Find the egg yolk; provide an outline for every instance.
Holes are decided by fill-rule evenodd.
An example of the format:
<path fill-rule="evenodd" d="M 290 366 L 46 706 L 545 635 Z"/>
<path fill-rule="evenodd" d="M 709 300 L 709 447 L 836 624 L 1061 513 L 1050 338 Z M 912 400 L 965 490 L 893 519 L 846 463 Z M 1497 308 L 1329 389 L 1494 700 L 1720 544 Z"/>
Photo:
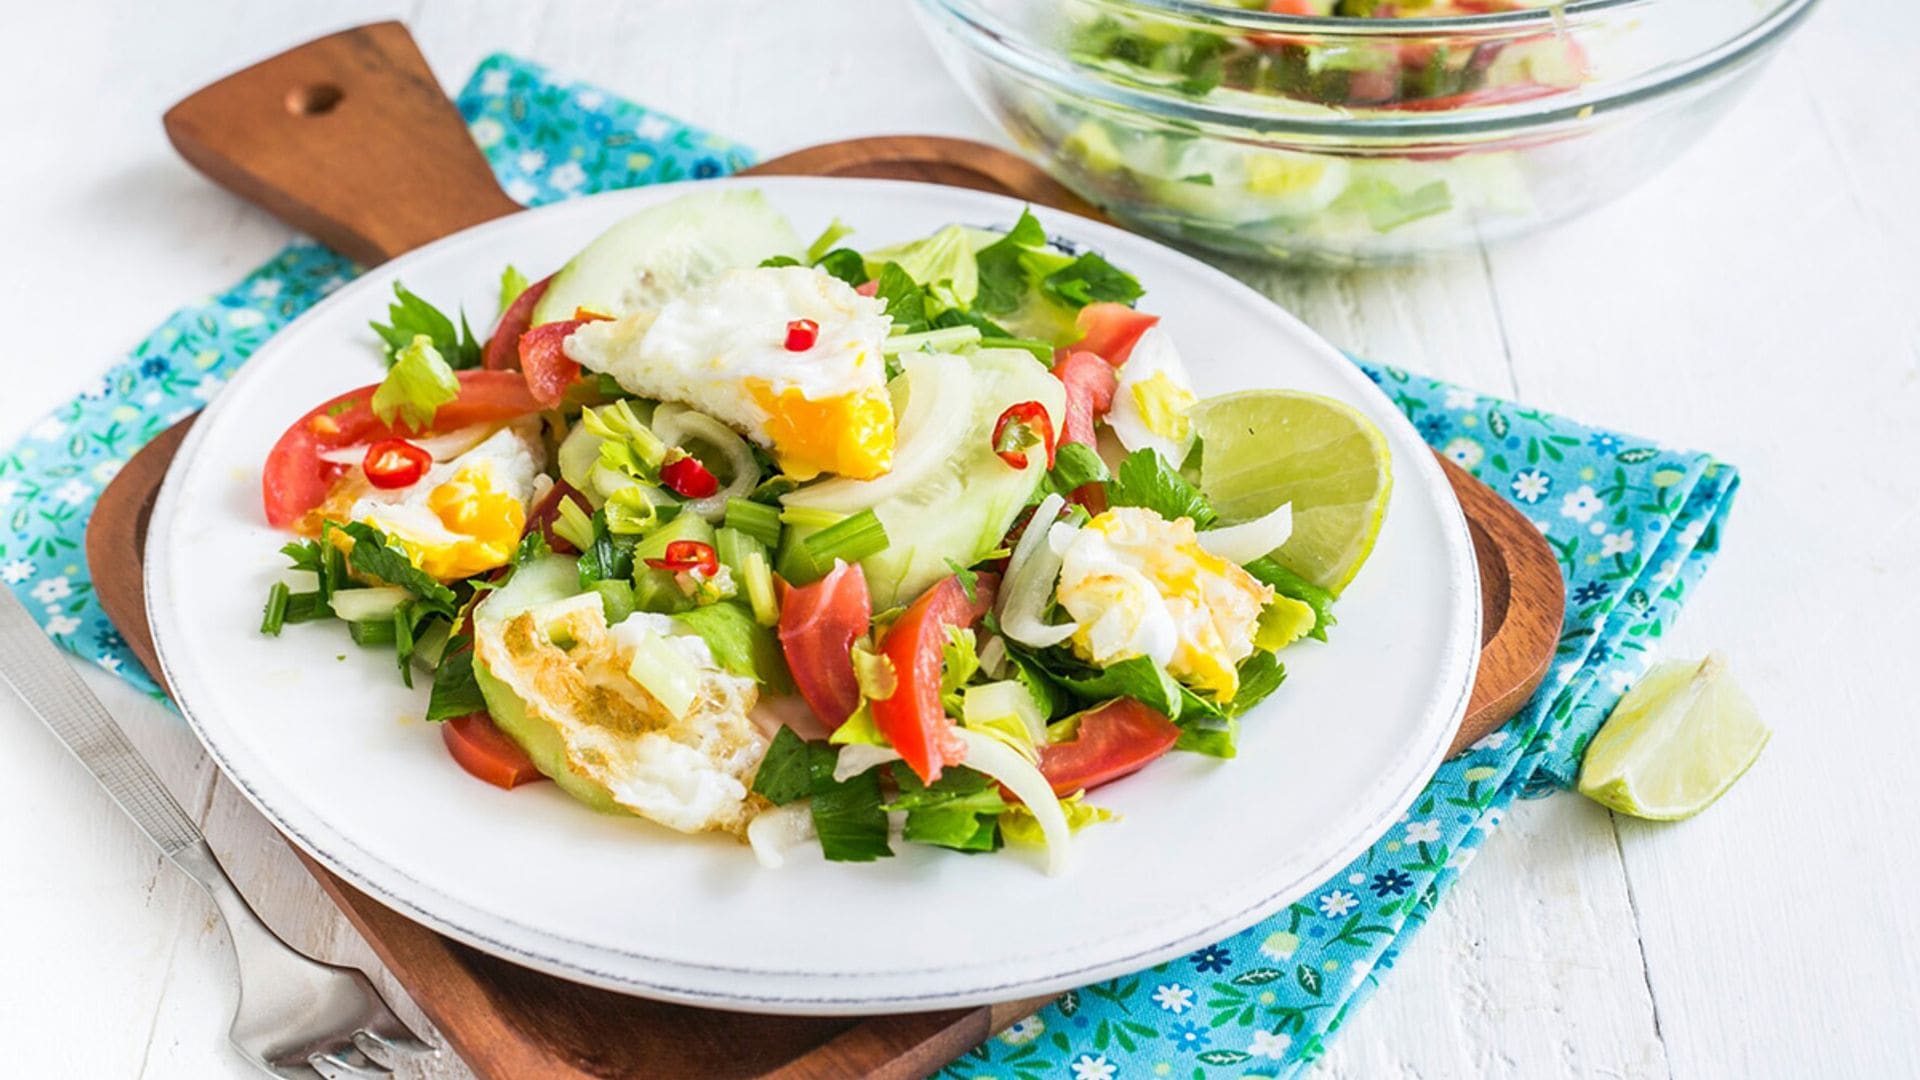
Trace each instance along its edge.
<path fill-rule="evenodd" d="M 425 504 L 449 532 L 459 534 L 463 539 L 451 543 L 422 544 L 401 536 L 395 536 L 421 569 L 441 581 L 468 577 L 507 564 L 517 547 L 525 526 L 525 509 L 512 494 L 497 487 L 490 469 L 471 465 L 458 471 L 452 478 L 431 490 Z"/>
<path fill-rule="evenodd" d="M 769 415 L 763 429 L 783 472 L 801 481 L 825 472 L 860 480 L 878 478 L 890 470 L 895 442 L 895 428 L 891 400 L 883 390 L 868 390 L 837 397 L 810 399 L 795 387 L 777 391 L 763 379 L 748 379 L 743 382 L 754 403 Z"/>

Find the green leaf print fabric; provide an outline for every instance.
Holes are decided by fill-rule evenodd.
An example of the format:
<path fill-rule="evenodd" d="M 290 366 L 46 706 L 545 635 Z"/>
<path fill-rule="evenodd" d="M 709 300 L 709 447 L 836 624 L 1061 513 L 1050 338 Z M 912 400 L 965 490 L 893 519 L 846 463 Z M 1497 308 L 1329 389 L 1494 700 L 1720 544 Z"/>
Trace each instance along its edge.
<path fill-rule="evenodd" d="M 1350 866 L 1252 930 L 1148 970 L 1071 992 L 948 1066 L 945 1077 L 1053 1078 L 1291 1076 L 1318 1057 L 1354 1006 L 1378 983 L 1516 797 L 1539 796 L 1570 784 L 1587 741 L 1616 700 L 1643 670 L 1717 550 L 1721 526 L 1739 482 L 1737 471 L 1713 457 L 1603 430 L 1387 366 L 1355 360 L 1431 444 L 1519 506 L 1554 547 L 1567 581 L 1568 609 L 1557 661 L 1536 696 L 1513 721 L 1440 770 L 1403 819 Z M 82 555 L 83 530 L 96 495 L 126 459 L 159 431 L 204 404 L 263 341 L 359 270 L 317 244 L 289 246 L 227 291 L 176 313 L 83 393 L 35 425 L 0 458 L 0 573 L 59 644 L 158 697 L 160 691 L 95 604 Z M 754 160 L 744 148 L 525 61 L 498 54 L 480 64 L 457 103 L 508 194 L 529 206 L 608 189 L 729 174 Z"/>

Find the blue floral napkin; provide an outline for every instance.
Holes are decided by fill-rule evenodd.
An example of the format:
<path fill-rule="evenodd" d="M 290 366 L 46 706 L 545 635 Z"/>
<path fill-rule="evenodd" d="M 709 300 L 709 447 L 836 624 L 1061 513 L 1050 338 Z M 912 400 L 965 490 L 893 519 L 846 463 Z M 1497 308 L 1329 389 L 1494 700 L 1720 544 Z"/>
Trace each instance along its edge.
<path fill-rule="evenodd" d="M 1736 470 L 1706 455 L 1601 430 L 1394 368 L 1356 361 L 1434 446 L 1516 503 L 1554 546 L 1566 576 L 1569 605 L 1558 658 L 1541 690 L 1517 718 L 1441 769 L 1403 820 L 1353 864 L 1280 914 L 1239 935 L 1148 971 L 1073 991 L 950 1065 L 945 1076 L 1098 1079 L 1140 1076 L 1289 1076 L 1316 1058 L 1351 1009 L 1376 985 L 1514 799 L 1570 785 L 1588 737 L 1639 672 L 1717 550 L 1719 527 L 1739 482 Z M 234 368 L 288 321 L 359 272 L 351 262 L 312 243 L 296 243 L 230 289 L 177 312 L 83 394 L 34 426 L 0 460 L 0 573 L 59 644 L 165 700 L 95 603 L 82 552 L 83 530 L 97 493 L 143 443 L 211 398 Z M 458 104 L 508 194 L 528 205 L 633 185 L 727 174 L 754 160 L 745 149 L 590 86 L 502 54 L 481 63 Z"/>

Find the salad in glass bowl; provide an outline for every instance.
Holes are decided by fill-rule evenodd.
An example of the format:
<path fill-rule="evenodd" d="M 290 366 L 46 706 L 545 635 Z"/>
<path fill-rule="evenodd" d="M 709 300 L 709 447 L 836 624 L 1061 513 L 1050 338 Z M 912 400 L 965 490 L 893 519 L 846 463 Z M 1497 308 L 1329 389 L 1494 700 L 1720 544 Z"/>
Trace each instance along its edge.
<path fill-rule="evenodd" d="M 330 620 L 362 647 L 393 651 L 398 679 L 431 681 L 424 707 L 460 768 L 503 789 L 544 779 L 595 810 L 644 818 L 675 831 L 733 833 L 770 865 L 810 840 L 832 861 L 883 858 L 901 841 L 979 853 L 1036 844 L 1057 869 L 1076 830 L 1108 819 L 1088 794 L 1173 752 L 1233 757 L 1238 717 L 1282 685 L 1284 650 L 1327 637 L 1333 601 L 1367 559 L 1390 489 L 1385 440 L 1369 421 L 1337 400 L 1276 390 L 1196 398 L 1177 350 L 1131 274 L 1091 250 L 1064 250 L 1026 213 L 1005 232 L 954 224 L 916 242 L 862 251 L 837 221 L 809 245 L 754 189 L 684 195 L 615 224 L 547 278 L 502 273 L 499 318 L 487 339 L 400 285 L 385 320 L 372 324 L 390 366 L 384 380 L 317 404 L 281 435 L 263 466 L 263 513 L 291 534 L 288 578 L 271 586 L 261 630 Z"/>

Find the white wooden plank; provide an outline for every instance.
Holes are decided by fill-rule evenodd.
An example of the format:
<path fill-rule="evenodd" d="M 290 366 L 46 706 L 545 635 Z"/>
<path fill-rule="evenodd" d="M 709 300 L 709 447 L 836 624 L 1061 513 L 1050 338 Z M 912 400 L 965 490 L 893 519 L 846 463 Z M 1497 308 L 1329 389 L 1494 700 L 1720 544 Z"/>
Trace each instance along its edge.
<path fill-rule="evenodd" d="M 1669 646 L 1677 654 L 1724 648 L 1778 734 L 1765 758 L 1720 806 L 1686 825 L 1618 824 L 1663 1037 L 1675 1077 L 1914 1075 L 1913 1019 L 1920 920 L 1908 899 L 1920 878 L 1881 838 L 1920 816 L 1920 796 L 1902 769 L 1875 767 L 1893 746 L 1912 746 L 1911 697 L 1890 673 L 1910 670 L 1920 635 L 1889 599 L 1920 594 L 1920 573 L 1911 559 L 1920 486 L 1912 469 L 1920 402 L 1912 297 L 1920 290 L 1908 240 L 1915 216 L 1896 210 L 1897 162 L 1918 163 L 1910 119 L 1886 108 L 1887 70 L 1865 75 L 1920 28 L 1908 11 L 1901 29 L 1877 24 L 1890 10 L 1829 7 L 1743 106 L 1693 155 L 1638 194 L 1551 237 L 1496 253 L 1493 265 L 1518 370 L 1534 401 L 1723 453 L 1748 475 L 1723 556 Z M 1569 293 L 1598 313 L 1569 334 L 1564 315 Z"/>

